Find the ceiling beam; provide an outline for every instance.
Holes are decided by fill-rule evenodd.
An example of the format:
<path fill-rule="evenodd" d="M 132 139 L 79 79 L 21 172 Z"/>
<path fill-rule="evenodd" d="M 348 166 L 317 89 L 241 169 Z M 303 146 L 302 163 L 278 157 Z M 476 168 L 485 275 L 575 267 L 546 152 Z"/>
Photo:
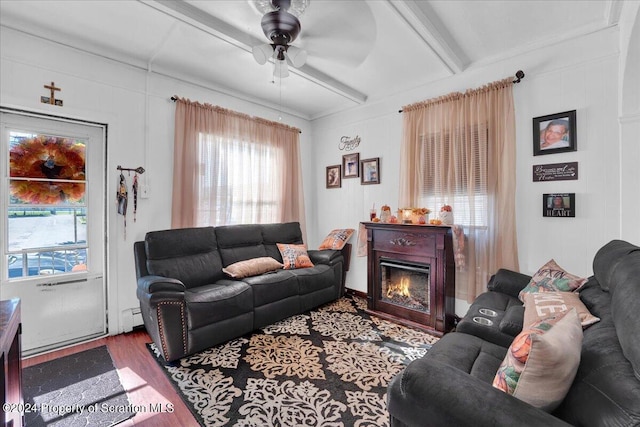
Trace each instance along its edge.
<path fill-rule="evenodd" d="M 452 37 L 437 16 L 435 12 L 428 3 L 423 1 L 419 3 L 414 0 L 386 0 L 392 9 L 404 20 L 436 55 L 440 59 L 442 63 L 451 73 L 456 74 L 462 72 L 469 65 L 470 61 L 458 44 L 456 44 Z"/>
<path fill-rule="evenodd" d="M 201 30 L 232 45 L 251 53 L 252 47 L 266 42 L 240 30 L 192 5 L 181 0 L 138 0 L 141 2 L 185 23 Z M 355 89 L 340 82 L 317 69 L 308 65 L 297 68 L 289 67 L 290 72 L 333 92 L 358 104 L 366 103 L 367 95 Z"/>

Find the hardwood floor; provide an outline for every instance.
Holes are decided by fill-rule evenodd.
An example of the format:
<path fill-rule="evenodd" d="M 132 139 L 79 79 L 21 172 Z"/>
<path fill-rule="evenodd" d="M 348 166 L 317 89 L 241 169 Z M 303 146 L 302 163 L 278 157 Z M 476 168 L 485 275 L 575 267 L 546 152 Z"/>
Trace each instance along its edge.
<path fill-rule="evenodd" d="M 184 404 L 158 365 L 149 353 L 145 344 L 152 341 L 145 330 L 137 330 L 130 333 L 111 336 L 57 351 L 29 358 L 23 360 L 23 368 L 85 350 L 103 345 L 107 346 L 117 368 L 123 386 L 127 392 L 131 405 L 139 405 L 147 410 L 145 412 L 139 411 L 133 418 L 118 425 L 124 427 L 138 426 L 155 427 L 187 427 L 199 425 L 189 410 Z M 161 413 L 152 409 L 162 407 L 166 411 Z"/>

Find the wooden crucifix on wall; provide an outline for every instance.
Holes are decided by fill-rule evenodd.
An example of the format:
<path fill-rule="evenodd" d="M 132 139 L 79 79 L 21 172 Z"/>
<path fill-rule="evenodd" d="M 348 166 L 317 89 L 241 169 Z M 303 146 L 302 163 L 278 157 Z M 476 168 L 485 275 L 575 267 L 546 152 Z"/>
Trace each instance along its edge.
<path fill-rule="evenodd" d="M 63 101 L 59 99 L 55 99 L 55 91 L 61 91 L 61 88 L 55 86 L 55 83 L 52 81 L 50 85 L 44 85 L 44 89 L 45 88 L 50 90 L 50 97 L 42 96 L 41 97 L 41 103 L 44 103 L 52 105 L 63 106 Z"/>

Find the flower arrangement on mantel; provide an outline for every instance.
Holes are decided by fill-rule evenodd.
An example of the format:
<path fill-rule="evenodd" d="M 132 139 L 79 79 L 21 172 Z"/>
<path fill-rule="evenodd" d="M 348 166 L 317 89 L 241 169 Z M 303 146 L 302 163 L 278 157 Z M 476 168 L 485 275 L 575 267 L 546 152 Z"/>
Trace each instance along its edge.
<path fill-rule="evenodd" d="M 398 217 L 402 219 L 402 223 L 409 224 L 418 224 L 423 225 L 428 223 L 428 217 L 431 211 L 430 209 L 426 208 L 402 208 L 398 210 Z"/>
<path fill-rule="evenodd" d="M 439 225 L 443 223 L 440 219 L 429 219 L 430 209 L 424 207 L 420 208 L 411 207 L 405 208 L 399 208 L 397 211 L 397 215 L 391 215 L 391 208 L 387 205 L 383 205 L 381 209 L 381 215 L 372 219 L 372 222 L 393 223 L 391 224 L 400 223 L 407 224 L 424 225 L 428 224 L 433 225 Z"/>

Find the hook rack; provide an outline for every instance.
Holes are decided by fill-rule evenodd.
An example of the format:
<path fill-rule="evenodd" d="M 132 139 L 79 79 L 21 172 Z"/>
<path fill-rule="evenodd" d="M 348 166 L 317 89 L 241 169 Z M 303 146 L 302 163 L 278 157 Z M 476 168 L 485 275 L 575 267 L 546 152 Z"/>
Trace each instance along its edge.
<path fill-rule="evenodd" d="M 119 165 L 117 166 L 117 170 L 124 171 L 134 171 L 139 174 L 143 174 L 145 171 L 146 170 L 142 167 L 139 167 L 134 169 L 130 168 L 124 168 Z"/>

